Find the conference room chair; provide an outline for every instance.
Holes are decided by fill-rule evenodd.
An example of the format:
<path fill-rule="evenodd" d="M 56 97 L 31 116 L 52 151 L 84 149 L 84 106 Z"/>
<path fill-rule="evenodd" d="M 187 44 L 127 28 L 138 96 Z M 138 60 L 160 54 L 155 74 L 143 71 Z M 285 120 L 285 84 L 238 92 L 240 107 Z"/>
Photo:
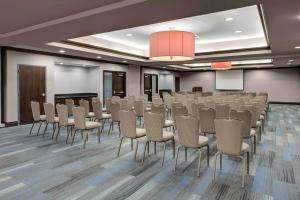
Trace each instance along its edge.
<path fill-rule="evenodd" d="M 94 112 L 90 112 L 90 110 L 89 101 L 87 100 L 81 99 L 80 101 L 79 99 L 79 104 L 81 108 L 82 106 L 85 110 L 85 117 L 89 119 L 90 120 L 92 120 L 94 117 Z"/>
<path fill-rule="evenodd" d="M 117 123 L 119 131 L 119 135 L 121 133 L 120 128 L 120 117 L 119 119 L 120 104 L 118 103 L 111 103 L 110 110 L 111 108 L 111 122 L 109 128 L 108 135 L 110 134 L 111 130 L 115 129 L 114 128 L 114 124 Z"/>
<path fill-rule="evenodd" d="M 164 162 L 166 147 L 166 143 L 170 141 L 172 141 L 173 145 L 173 157 L 175 157 L 175 142 L 174 135 L 172 132 L 166 131 L 163 130 L 164 123 L 163 122 L 163 115 L 161 114 L 146 112 L 144 115 L 146 134 L 147 141 L 144 147 L 143 157 L 142 161 L 142 165 L 144 162 L 146 149 L 148 146 L 148 151 L 150 142 L 154 142 L 154 144 L 158 143 L 162 143 L 164 144 L 161 161 L 161 166 L 163 166 Z"/>
<path fill-rule="evenodd" d="M 119 102 L 121 98 L 118 96 L 112 96 L 111 99 L 112 103 L 118 103 Z"/>
<path fill-rule="evenodd" d="M 192 110 L 191 115 L 196 118 L 199 119 L 199 109 L 204 107 L 206 106 L 202 103 L 192 103 L 191 108 Z"/>
<path fill-rule="evenodd" d="M 79 130 L 81 133 L 82 138 L 85 132 L 86 134 L 85 138 L 84 140 L 83 147 L 85 150 L 86 143 L 88 139 L 88 136 L 89 132 L 95 129 L 97 129 L 98 137 L 98 143 L 100 143 L 100 123 L 91 121 L 86 121 L 85 108 L 81 107 L 74 107 L 73 110 L 74 120 L 75 124 L 74 127 L 74 131 L 71 145 L 73 145 L 76 134 Z"/>
<path fill-rule="evenodd" d="M 58 137 L 60 133 L 60 129 L 63 127 L 66 127 L 67 129 L 67 134 L 66 143 L 67 145 L 70 133 L 72 134 L 75 123 L 74 119 L 69 118 L 68 115 L 68 107 L 67 105 L 57 104 L 56 106 L 58 117 L 58 129 L 56 137 L 56 142 L 58 139 Z"/>
<path fill-rule="evenodd" d="M 106 98 L 105 101 L 105 108 L 107 113 L 110 114 L 111 113 L 111 109 L 110 106 L 111 108 L 112 99 L 110 98 Z"/>
<path fill-rule="evenodd" d="M 135 96 L 128 96 L 128 105 L 130 110 L 133 110 L 134 108 Z"/>
<path fill-rule="evenodd" d="M 174 170 L 175 172 L 176 168 L 178 157 L 179 152 L 181 148 L 185 148 L 185 159 L 187 162 L 187 149 L 189 148 L 198 150 L 198 154 L 199 158 L 198 159 L 197 176 L 201 175 L 200 174 L 201 158 L 202 148 L 206 147 L 207 149 L 207 166 L 209 166 L 209 149 L 208 138 L 203 136 L 199 136 L 199 122 L 197 118 L 190 116 L 177 116 L 177 122 L 178 136 L 180 145 L 177 148 L 175 160 Z"/>
<path fill-rule="evenodd" d="M 101 104 L 101 106 L 103 106 L 101 101 L 99 97 L 93 97 L 92 99 L 92 103 L 94 101 L 100 102 Z M 102 107 L 102 112 L 106 112 L 106 108 Z"/>
<path fill-rule="evenodd" d="M 230 118 L 233 119 L 239 120 L 242 122 L 242 126 L 243 138 L 246 140 L 250 140 L 251 144 L 252 144 L 251 151 L 251 156 L 256 153 L 256 142 L 257 138 L 256 131 L 255 129 L 251 129 L 251 112 L 247 110 L 239 111 L 235 110 L 231 110 L 230 114 Z M 253 138 L 253 142 L 252 140 Z"/>
<path fill-rule="evenodd" d="M 119 113 L 120 119 L 121 133 L 121 137 L 117 155 L 117 157 L 119 157 L 122 143 L 124 138 L 128 138 L 131 139 L 131 150 L 133 150 L 133 140 L 136 140 L 136 146 L 135 150 L 134 159 L 136 160 L 139 142 L 139 140 L 138 139 L 146 136 L 146 129 L 136 128 L 136 114 L 132 111 L 121 110 Z"/>
<path fill-rule="evenodd" d="M 161 98 L 159 97 L 152 97 L 152 105 L 159 106 L 164 104 Z"/>
<path fill-rule="evenodd" d="M 161 114 L 163 117 L 163 128 L 172 128 L 174 132 L 174 121 L 166 119 L 165 114 L 165 107 L 166 106 L 162 105 L 157 106 L 153 105 L 151 107 L 151 112 L 154 113 Z"/>
<path fill-rule="evenodd" d="M 246 105 L 242 105 L 240 108 L 240 110 L 247 110 L 251 112 L 251 128 L 258 134 L 258 138 L 256 142 L 258 143 L 258 139 L 260 142 L 261 138 L 261 124 L 257 122 L 257 110 L 255 105 L 252 105 L 248 104 Z"/>
<path fill-rule="evenodd" d="M 101 122 L 102 123 L 101 132 L 102 134 L 104 126 L 106 121 L 109 121 L 107 120 L 111 119 L 111 114 L 103 113 L 102 107 L 102 103 L 100 101 L 96 100 L 92 100 L 92 104 L 93 110 L 95 117 L 95 121 Z"/>
<path fill-rule="evenodd" d="M 43 136 L 45 136 L 47 129 L 49 124 L 52 124 L 53 130 L 52 134 L 52 138 L 53 140 L 54 136 L 56 129 L 56 125 L 58 124 L 59 120 L 59 118 L 55 116 L 55 109 L 53 104 L 51 103 L 45 103 L 43 104 L 46 117 L 46 127 L 45 125 Z"/>
<path fill-rule="evenodd" d="M 138 122 L 139 120 L 139 124 L 141 127 L 142 123 L 142 119 L 144 115 L 144 101 L 142 100 L 138 100 L 134 102 L 134 111 L 136 115 Z"/>
<path fill-rule="evenodd" d="M 200 128 L 200 132 L 206 136 L 206 134 L 215 134 L 215 126 L 214 121 L 216 118 L 216 113 L 214 109 L 210 108 L 200 108 L 199 111 L 199 118 Z"/>
<path fill-rule="evenodd" d="M 172 118 L 174 121 L 174 126 L 176 129 L 176 118 L 177 116 L 188 115 L 188 111 L 186 107 L 184 106 L 177 106 L 179 107 L 175 106 L 172 106 Z"/>
<path fill-rule="evenodd" d="M 222 155 L 227 155 L 233 157 L 237 157 L 241 159 L 243 168 L 242 173 L 242 187 L 244 187 L 245 179 L 245 173 L 249 174 L 249 146 L 248 144 L 243 142 L 242 122 L 238 120 L 232 119 L 217 119 L 215 120 L 215 124 L 217 143 L 217 151 L 214 162 L 215 166 L 214 171 L 214 181 L 215 179 L 216 170 L 217 164 L 217 160 L 219 156 L 220 158 L 220 169 L 222 169 Z M 245 160 L 245 156 L 246 154 L 246 158 Z"/>
<path fill-rule="evenodd" d="M 29 135 L 31 135 L 35 124 L 39 123 L 39 127 L 37 133 L 38 136 L 39 134 L 39 133 L 41 126 L 43 122 L 46 122 L 46 115 L 41 115 L 40 110 L 40 106 L 39 102 L 33 101 L 31 101 L 31 111 L 32 109 L 33 122 L 30 130 Z"/>
<path fill-rule="evenodd" d="M 119 103 L 120 105 L 120 109 L 123 110 L 130 110 L 129 103 L 128 105 L 128 100 L 124 98 L 125 99 L 120 99 Z"/>
<path fill-rule="evenodd" d="M 66 98 L 65 103 L 67 106 L 68 110 L 68 114 L 69 116 L 73 115 L 72 108 L 73 110 L 74 104 L 74 100 L 72 99 L 67 99 Z"/>
<path fill-rule="evenodd" d="M 225 104 L 217 103 L 216 105 L 215 103 L 216 118 L 225 119 L 229 119 L 230 115 L 230 108 L 229 104 Z"/>

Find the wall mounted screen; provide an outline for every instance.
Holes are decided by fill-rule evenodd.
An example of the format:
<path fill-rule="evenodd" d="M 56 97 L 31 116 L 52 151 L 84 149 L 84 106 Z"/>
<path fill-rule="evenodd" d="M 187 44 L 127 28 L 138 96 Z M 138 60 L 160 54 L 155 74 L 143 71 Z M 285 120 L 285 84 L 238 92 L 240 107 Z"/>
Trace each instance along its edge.
<path fill-rule="evenodd" d="M 222 71 L 216 71 L 216 89 L 219 90 L 243 90 L 243 70 L 226 70 Z"/>

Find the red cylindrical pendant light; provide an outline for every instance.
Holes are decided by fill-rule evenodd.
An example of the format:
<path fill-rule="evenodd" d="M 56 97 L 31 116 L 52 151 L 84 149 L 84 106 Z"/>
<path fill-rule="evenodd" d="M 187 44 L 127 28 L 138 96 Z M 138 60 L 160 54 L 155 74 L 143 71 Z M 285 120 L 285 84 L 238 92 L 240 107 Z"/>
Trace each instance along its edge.
<path fill-rule="evenodd" d="M 171 30 L 173 31 L 165 31 L 153 33 L 150 36 L 150 59 L 160 61 L 180 61 L 193 60 L 195 56 L 195 39 L 194 34 L 190 32 L 181 31 L 177 31 Z"/>
<path fill-rule="evenodd" d="M 211 68 L 218 70 L 222 70 L 231 69 L 232 65 L 232 63 L 228 61 L 226 62 L 219 62 L 211 63 Z"/>

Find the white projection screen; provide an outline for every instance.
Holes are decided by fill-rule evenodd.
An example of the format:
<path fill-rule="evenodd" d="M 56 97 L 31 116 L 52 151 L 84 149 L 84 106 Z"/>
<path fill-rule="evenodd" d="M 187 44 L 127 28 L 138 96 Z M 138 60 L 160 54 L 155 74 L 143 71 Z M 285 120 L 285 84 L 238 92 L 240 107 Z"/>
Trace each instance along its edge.
<path fill-rule="evenodd" d="M 223 71 L 216 71 L 216 90 L 242 90 L 244 89 L 243 85 L 243 70 L 225 70 Z"/>

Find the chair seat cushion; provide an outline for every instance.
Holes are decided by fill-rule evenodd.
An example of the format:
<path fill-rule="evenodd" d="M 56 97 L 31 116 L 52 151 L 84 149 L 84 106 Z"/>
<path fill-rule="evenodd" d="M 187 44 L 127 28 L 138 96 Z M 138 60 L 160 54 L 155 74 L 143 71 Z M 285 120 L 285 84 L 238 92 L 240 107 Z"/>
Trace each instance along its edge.
<path fill-rule="evenodd" d="M 102 112 L 107 112 L 107 109 L 106 108 L 102 108 Z"/>
<path fill-rule="evenodd" d="M 75 123 L 74 119 L 69 118 L 68 121 L 68 125 L 74 125 Z"/>
<path fill-rule="evenodd" d="M 250 146 L 246 143 L 242 143 L 242 153 L 249 152 L 250 148 Z"/>
<path fill-rule="evenodd" d="M 260 120 L 264 120 L 265 119 L 264 115 L 260 115 Z"/>
<path fill-rule="evenodd" d="M 164 131 L 163 132 L 163 136 L 162 134 L 163 141 L 166 141 L 174 138 L 174 134 L 172 132 Z"/>
<path fill-rule="evenodd" d="M 59 122 L 59 118 L 58 117 L 54 117 L 54 122 Z"/>
<path fill-rule="evenodd" d="M 170 120 L 165 120 L 165 124 L 164 127 L 167 127 L 174 126 L 174 121 Z"/>
<path fill-rule="evenodd" d="M 103 119 L 107 119 L 111 118 L 111 114 L 109 114 L 103 113 L 102 116 Z"/>
<path fill-rule="evenodd" d="M 46 115 L 40 115 L 40 120 L 46 120 Z"/>
<path fill-rule="evenodd" d="M 261 126 L 262 124 L 262 122 L 261 121 L 257 121 L 256 124 L 256 126 Z"/>
<path fill-rule="evenodd" d="M 145 110 L 146 111 L 151 111 L 151 108 L 150 107 L 146 107 Z"/>
<path fill-rule="evenodd" d="M 250 134 L 250 136 L 252 136 L 256 135 L 256 130 L 255 129 L 251 129 Z"/>
<path fill-rule="evenodd" d="M 136 129 L 137 138 L 142 137 L 146 135 L 146 130 L 145 129 L 137 128 Z"/>
<path fill-rule="evenodd" d="M 208 144 L 208 138 L 204 136 L 199 136 L 199 144 L 200 146 L 204 146 Z"/>
<path fill-rule="evenodd" d="M 86 129 L 90 129 L 99 128 L 100 127 L 100 123 L 96 122 L 88 121 L 86 123 Z"/>
<path fill-rule="evenodd" d="M 94 112 L 89 112 L 88 116 L 90 117 L 94 117 L 94 115 L 95 117 Z"/>

